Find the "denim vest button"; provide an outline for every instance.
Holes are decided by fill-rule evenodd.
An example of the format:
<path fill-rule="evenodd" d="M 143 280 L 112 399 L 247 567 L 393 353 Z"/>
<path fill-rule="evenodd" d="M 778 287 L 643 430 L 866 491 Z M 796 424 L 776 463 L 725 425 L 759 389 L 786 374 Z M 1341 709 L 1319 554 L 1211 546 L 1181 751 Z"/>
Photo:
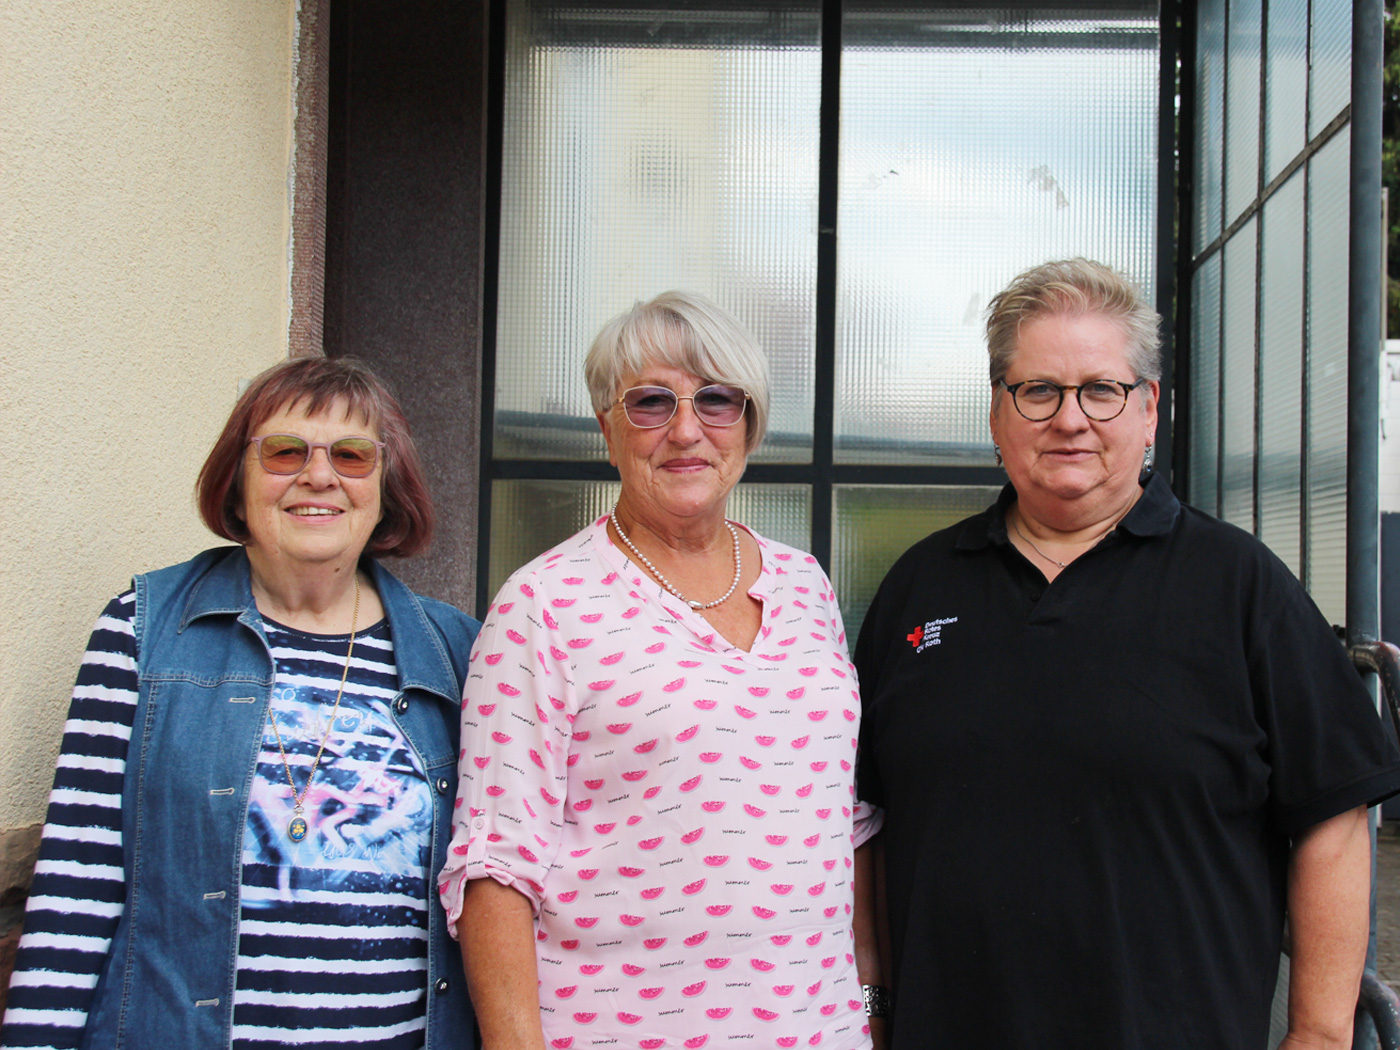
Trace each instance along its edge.
<path fill-rule="evenodd" d="M 449 983 L 447 979 L 443 978 L 439 978 L 434 985 L 434 989 L 438 994 L 442 994 L 448 991 L 449 987 Z"/>
<path fill-rule="evenodd" d="M 436 788 L 439 794 L 445 795 L 448 791 L 450 786 L 448 779 L 444 777 L 439 777 L 436 782 Z"/>
<path fill-rule="evenodd" d="M 400 696 L 395 704 L 395 709 L 397 713 L 402 715 L 407 712 L 410 703 L 406 697 Z"/>

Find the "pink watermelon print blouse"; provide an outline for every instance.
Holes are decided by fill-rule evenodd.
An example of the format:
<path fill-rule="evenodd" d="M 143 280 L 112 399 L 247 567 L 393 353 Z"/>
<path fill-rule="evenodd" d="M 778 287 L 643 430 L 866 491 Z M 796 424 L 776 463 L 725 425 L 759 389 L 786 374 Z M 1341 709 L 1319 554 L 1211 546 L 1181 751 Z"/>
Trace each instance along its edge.
<path fill-rule="evenodd" d="M 857 686 L 831 584 L 810 555 L 756 536 L 764 567 L 750 594 L 764 602 L 763 625 L 750 653 L 731 646 L 696 613 L 655 584 L 611 543 L 604 518 L 516 572 L 498 594 L 476 643 L 464 696 L 457 827 L 438 886 L 453 930 L 459 917 L 464 879 L 488 877 L 519 890 L 534 904 L 542 1023 L 547 1043 L 556 1050 L 604 1045 L 681 1048 L 744 1046 L 859 1048 L 869 1046 L 851 935 L 853 847 L 878 829 L 878 814 L 854 800 L 854 762 L 860 710 Z"/>

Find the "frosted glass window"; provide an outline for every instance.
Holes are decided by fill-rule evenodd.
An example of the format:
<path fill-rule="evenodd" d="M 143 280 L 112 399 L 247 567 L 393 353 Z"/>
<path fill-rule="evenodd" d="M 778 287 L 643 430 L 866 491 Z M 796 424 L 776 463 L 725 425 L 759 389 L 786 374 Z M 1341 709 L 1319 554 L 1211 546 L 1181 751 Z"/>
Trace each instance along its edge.
<path fill-rule="evenodd" d="M 489 582 L 488 591 L 494 596 L 511 572 L 575 533 L 610 510 L 620 493 L 620 484 L 616 482 L 533 480 L 497 480 L 492 485 L 492 519 Z"/>
<path fill-rule="evenodd" d="M 837 463 L 992 464 L 987 432 L 988 382 L 982 323 L 987 300 L 1018 271 L 1051 258 L 1084 254 L 1124 270 L 1153 294 L 1156 217 L 1159 40 L 1156 3 L 1108 4 L 1063 15 L 1047 9 L 898 7 L 898 14 L 852 2 L 845 7 L 841 85 L 835 454 Z"/>
<path fill-rule="evenodd" d="M 1189 498 L 1199 506 L 1258 534 L 1302 580 L 1329 619 L 1342 621 L 1346 584 L 1347 333 L 1349 228 L 1349 128 L 1345 128 L 1279 185 L 1278 180 L 1326 127 L 1345 114 L 1350 98 L 1351 4 L 1345 0 L 1268 0 L 1227 0 L 1206 0 L 1196 8 L 1197 159 L 1193 176 L 1196 238 L 1191 302 L 1187 456 Z M 1251 215 L 1222 246 L 1214 194 L 1219 173 L 1224 172 L 1224 228 Z M 1223 49 L 1224 152 L 1214 153 L 1216 98 Z"/>
<path fill-rule="evenodd" d="M 1267 33 L 1267 64 L 1265 84 L 1265 152 L 1266 158 L 1265 183 L 1270 183 L 1304 147 L 1306 138 L 1306 117 L 1308 5 L 1307 0 L 1270 0 Z"/>
<path fill-rule="evenodd" d="M 817 4 L 773 1 L 729 8 L 628 11 L 550 0 L 510 0 L 506 6 L 507 28 L 497 331 L 494 453 L 497 458 L 591 459 L 605 452 L 582 379 L 582 362 L 592 338 L 607 319 L 662 290 L 680 288 L 708 295 L 751 327 L 769 356 L 774 383 L 770 438 L 754 459 L 808 462 L 811 458 L 820 70 Z"/>
<path fill-rule="evenodd" d="M 1226 0 L 1201 0 L 1196 9 L 1198 41 L 1196 60 L 1196 150 L 1195 195 L 1197 250 L 1214 241 L 1222 231 L 1224 134 L 1225 44 Z"/>
<path fill-rule="evenodd" d="M 751 328 L 768 355 L 774 380 L 770 432 L 728 511 L 764 534 L 808 550 L 815 539 L 856 624 L 884 568 L 918 535 L 991 502 L 994 487 L 928 487 L 931 480 L 993 478 L 982 323 L 987 300 L 1018 271 L 1051 258 L 1086 254 L 1125 271 L 1156 298 L 1160 9 L 1156 0 L 1104 0 L 1091 5 L 947 6 L 844 0 L 841 13 L 840 113 L 824 115 L 840 141 L 822 143 L 821 0 L 593 5 L 567 0 L 504 0 L 499 238 L 493 357 L 490 538 L 478 579 L 493 592 L 511 571 L 608 510 L 619 488 L 596 468 L 606 455 L 581 372 L 588 345 L 605 320 L 664 289 L 682 288 L 710 296 Z M 1225 0 L 1215 0 L 1221 67 L 1214 78 L 1216 155 L 1223 159 Z M 866 463 L 941 468 L 907 474 L 919 487 L 865 487 Z M 817 288 L 818 243 L 834 231 L 835 267 Z M 836 193 L 837 229 L 818 231 L 818 193 Z M 816 419 L 817 391 L 835 396 L 831 415 Z M 901 532 L 902 508 L 916 508 L 922 525 Z M 1218 229 L 1224 178 L 1214 179 Z M 882 507 L 891 510 L 888 525 L 868 520 Z"/>
<path fill-rule="evenodd" d="M 564 480 L 499 480 L 493 483 L 489 592 L 493 596 L 511 572 L 610 511 L 620 492 L 620 483 Z M 804 550 L 809 544 L 811 510 L 809 489 L 803 485 L 739 484 L 731 495 L 726 516 L 749 526 L 762 535 Z"/>
<path fill-rule="evenodd" d="M 1193 280 L 1189 428 L 1189 503 L 1214 515 L 1219 513 L 1220 345 L 1221 254 L 1216 252 L 1197 270 Z"/>
<path fill-rule="evenodd" d="M 1313 598 L 1332 623 L 1345 622 L 1346 548 L 1347 353 L 1349 248 L 1349 129 L 1344 129 L 1311 159 L 1308 166 L 1306 372 L 1309 389 L 1306 447 L 1307 494 L 1305 528 L 1307 559 L 1304 580 Z"/>
<path fill-rule="evenodd" d="M 1311 0 L 1311 63 L 1309 135 L 1314 136 L 1329 124 L 1350 102 L 1352 0 Z"/>
<path fill-rule="evenodd" d="M 833 490 L 833 582 L 852 650 L 867 609 L 882 579 L 899 556 L 919 539 L 989 507 L 996 499 L 1001 489 L 989 486 L 874 486 L 840 485 Z"/>
<path fill-rule="evenodd" d="M 1303 401 L 1304 191 L 1305 173 L 1298 170 L 1264 205 L 1261 238 L 1258 492 L 1259 510 L 1259 536 L 1295 574 L 1301 575 L 1301 500 Z"/>
<path fill-rule="evenodd" d="M 1224 245 L 1224 304 L 1222 322 L 1223 386 L 1221 489 L 1221 516 L 1252 533 L 1255 529 L 1254 468 L 1255 453 L 1256 283 L 1257 218 L 1253 218 Z"/>
<path fill-rule="evenodd" d="M 1261 49 L 1261 0 L 1230 0 L 1227 45 L 1228 64 L 1225 139 L 1226 159 L 1225 182 L 1226 203 L 1225 220 L 1227 225 L 1238 217 L 1258 194 Z"/>
<path fill-rule="evenodd" d="M 729 518 L 747 525 L 764 537 L 785 543 L 800 550 L 809 550 L 811 529 L 811 492 L 809 486 L 792 484 L 741 483 L 731 494 L 726 513 Z"/>

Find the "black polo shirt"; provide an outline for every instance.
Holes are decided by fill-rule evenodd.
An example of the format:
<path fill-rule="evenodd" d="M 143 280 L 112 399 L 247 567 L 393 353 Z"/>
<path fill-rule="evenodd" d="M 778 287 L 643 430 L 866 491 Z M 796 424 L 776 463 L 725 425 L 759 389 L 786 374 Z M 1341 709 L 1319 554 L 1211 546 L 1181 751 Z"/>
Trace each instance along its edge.
<path fill-rule="evenodd" d="M 884 808 L 895 991 L 894 1046 L 904 1048 L 1258 1050 L 1265 1045 L 1281 935 L 1289 835 L 1339 813 L 1400 791 L 1400 756 L 1386 740 L 1368 694 L 1324 619 L 1287 568 L 1251 535 L 1183 505 L 1156 475 L 1119 526 L 1051 583 L 1008 542 L 1003 511 L 1015 496 L 1009 485 L 994 508 L 916 543 L 890 570 L 866 616 L 856 651 L 864 707 L 858 769 L 860 797 Z"/>

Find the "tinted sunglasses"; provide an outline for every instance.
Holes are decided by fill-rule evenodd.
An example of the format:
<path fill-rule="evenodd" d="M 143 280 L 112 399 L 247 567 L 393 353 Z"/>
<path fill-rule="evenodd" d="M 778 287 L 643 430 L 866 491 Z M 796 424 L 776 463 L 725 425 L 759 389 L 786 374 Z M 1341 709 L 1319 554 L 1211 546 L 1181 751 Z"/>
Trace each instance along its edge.
<path fill-rule="evenodd" d="M 249 443 L 256 448 L 260 464 L 265 471 L 279 475 L 299 474 L 307 465 L 315 449 L 325 449 L 329 463 L 338 475 L 351 478 L 363 478 L 373 473 L 378 463 L 380 452 L 387 444 L 364 437 L 345 437 L 332 442 L 309 442 L 300 436 L 289 434 L 274 434 L 250 439 Z"/>
<path fill-rule="evenodd" d="M 656 428 L 664 425 L 674 418 L 680 400 L 690 400 L 696 414 L 702 422 L 714 426 L 727 427 L 737 424 L 744 416 L 750 396 L 741 388 L 713 383 L 696 390 L 693 395 L 681 396 L 668 388 L 660 386 L 637 386 L 625 390 L 615 403 L 620 403 L 629 422 L 639 428 Z"/>

